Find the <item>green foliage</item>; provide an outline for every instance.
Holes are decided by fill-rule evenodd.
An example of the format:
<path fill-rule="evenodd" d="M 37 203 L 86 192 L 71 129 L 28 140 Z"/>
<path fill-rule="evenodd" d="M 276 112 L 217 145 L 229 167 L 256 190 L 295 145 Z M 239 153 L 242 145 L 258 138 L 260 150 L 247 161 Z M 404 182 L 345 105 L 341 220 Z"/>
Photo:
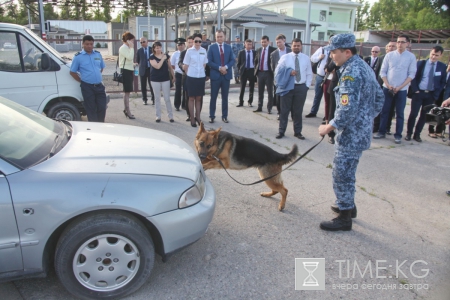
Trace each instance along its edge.
<path fill-rule="evenodd" d="M 101 48 L 101 45 L 98 41 L 95 45 L 95 48 Z"/>

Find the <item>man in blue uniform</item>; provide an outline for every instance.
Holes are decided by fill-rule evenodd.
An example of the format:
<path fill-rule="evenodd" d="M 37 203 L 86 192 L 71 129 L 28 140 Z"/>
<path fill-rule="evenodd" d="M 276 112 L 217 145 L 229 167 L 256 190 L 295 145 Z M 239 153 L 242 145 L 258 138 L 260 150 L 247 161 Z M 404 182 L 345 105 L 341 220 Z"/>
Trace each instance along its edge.
<path fill-rule="evenodd" d="M 94 48 L 94 41 L 93 37 L 89 35 L 85 35 L 82 40 L 83 50 L 75 54 L 71 65 L 70 72 L 71 76 L 80 83 L 81 91 L 84 99 L 83 103 L 87 116 L 89 122 L 104 122 L 106 113 L 107 99 L 104 86 L 102 82 L 102 72 L 105 67 L 105 64 L 100 53 L 92 48 Z"/>
<path fill-rule="evenodd" d="M 331 52 L 332 59 L 339 68 L 336 73 L 339 79 L 338 85 L 335 89 L 336 109 L 334 118 L 328 124 L 319 126 L 319 134 L 323 136 L 336 129 L 335 155 L 333 164 L 333 187 L 336 197 L 336 205 L 332 205 L 332 210 L 339 213 L 338 217 L 330 221 L 320 223 L 321 229 L 330 231 L 351 230 L 352 226 L 352 217 L 356 217 L 356 208 L 354 202 L 356 169 L 363 151 L 369 148 L 371 143 L 373 118 L 381 111 L 384 103 L 384 95 L 370 67 L 363 60 L 358 57 L 355 45 L 355 36 L 351 34 L 340 34 L 332 37 L 329 46 L 324 47 Z"/>

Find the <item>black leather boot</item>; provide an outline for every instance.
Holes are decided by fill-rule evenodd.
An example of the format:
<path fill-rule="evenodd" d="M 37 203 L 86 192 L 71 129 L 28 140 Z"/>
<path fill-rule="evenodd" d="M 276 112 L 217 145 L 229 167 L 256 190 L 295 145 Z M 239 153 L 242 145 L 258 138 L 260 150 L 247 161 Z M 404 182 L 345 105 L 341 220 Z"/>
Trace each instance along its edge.
<path fill-rule="evenodd" d="M 320 227 L 322 230 L 331 231 L 340 231 L 338 230 L 346 231 L 350 231 L 352 228 L 351 210 L 341 210 L 338 217 L 333 219 L 330 221 L 325 221 L 320 223 Z"/>
<path fill-rule="evenodd" d="M 351 218 L 356 218 L 357 216 L 357 211 L 356 204 L 355 206 L 351 211 Z M 334 212 L 339 213 L 340 211 L 339 207 L 338 206 L 334 204 L 335 205 L 331 205 L 331 210 Z"/>

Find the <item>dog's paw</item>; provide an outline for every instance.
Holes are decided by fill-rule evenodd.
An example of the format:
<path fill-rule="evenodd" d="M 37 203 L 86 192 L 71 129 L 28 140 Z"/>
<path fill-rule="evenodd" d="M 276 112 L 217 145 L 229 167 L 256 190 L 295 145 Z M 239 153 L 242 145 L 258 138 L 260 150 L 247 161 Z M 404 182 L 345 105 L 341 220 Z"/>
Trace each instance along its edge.
<path fill-rule="evenodd" d="M 278 209 L 280 212 L 284 210 L 283 209 L 286 207 L 283 205 L 279 204 Z"/>
<path fill-rule="evenodd" d="M 263 197 L 271 197 L 273 194 L 270 192 L 262 192 L 259 194 Z"/>

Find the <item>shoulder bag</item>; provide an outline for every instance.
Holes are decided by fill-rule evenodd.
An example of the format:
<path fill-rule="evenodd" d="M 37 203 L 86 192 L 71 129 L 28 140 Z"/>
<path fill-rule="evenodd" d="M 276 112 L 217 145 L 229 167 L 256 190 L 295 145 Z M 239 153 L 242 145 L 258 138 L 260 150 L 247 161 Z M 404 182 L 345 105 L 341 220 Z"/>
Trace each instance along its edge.
<path fill-rule="evenodd" d="M 117 60 L 116 66 L 116 70 L 113 75 L 113 81 L 114 81 L 118 82 L 117 86 L 118 85 L 120 84 L 118 83 L 123 83 L 123 77 L 122 70 L 124 67 L 126 61 L 126 57 L 124 61 L 123 67 L 120 71 L 120 73 L 117 72 L 118 65 L 119 61 L 119 57 Z"/>

